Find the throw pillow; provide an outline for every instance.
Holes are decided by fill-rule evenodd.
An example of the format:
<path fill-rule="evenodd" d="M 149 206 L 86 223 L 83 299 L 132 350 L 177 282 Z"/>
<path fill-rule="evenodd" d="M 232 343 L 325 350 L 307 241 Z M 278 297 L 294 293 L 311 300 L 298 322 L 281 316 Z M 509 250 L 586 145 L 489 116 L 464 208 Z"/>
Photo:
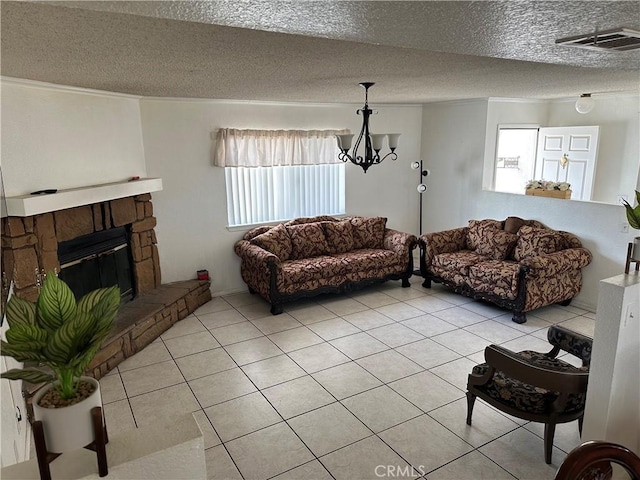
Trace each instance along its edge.
<path fill-rule="evenodd" d="M 470 220 L 467 235 L 467 249 L 474 251 L 477 249 L 479 244 L 484 242 L 486 237 L 491 233 L 501 230 L 502 222 L 490 219 L 486 219 L 484 220 Z"/>
<path fill-rule="evenodd" d="M 282 223 L 278 225 L 259 235 L 250 240 L 251 243 L 277 256 L 281 261 L 285 261 L 289 259 L 292 251 L 292 243 L 287 230 Z"/>
<path fill-rule="evenodd" d="M 514 233 L 507 232 L 502 230 L 495 230 L 487 229 L 485 232 L 485 236 L 481 242 L 478 245 L 475 251 L 477 254 L 489 256 L 491 259 L 498 260 L 505 260 L 518 241 L 518 236 Z"/>
<path fill-rule="evenodd" d="M 562 235 L 555 230 L 524 225 L 519 229 L 518 240 L 513 255 L 514 259 L 519 261 L 525 258 L 553 253 L 564 248 L 564 239 Z"/>
<path fill-rule="evenodd" d="M 304 224 L 285 226 L 291 240 L 292 248 L 290 259 L 295 260 L 319 256 L 327 254 L 329 249 L 321 223 L 306 223 Z"/>
<path fill-rule="evenodd" d="M 353 231 L 354 249 L 362 249 L 366 248 L 373 249 L 380 249 L 384 247 L 384 236 L 387 218 L 383 217 L 352 217 L 350 221 L 353 227 Z"/>
<path fill-rule="evenodd" d="M 521 218 L 511 216 L 506 219 L 504 227 L 504 231 L 512 233 L 517 234 L 520 227 L 526 224 L 525 220 Z"/>
<path fill-rule="evenodd" d="M 352 223 L 348 220 L 345 220 L 337 222 L 322 222 L 330 253 L 344 253 L 353 250 L 354 244 Z"/>

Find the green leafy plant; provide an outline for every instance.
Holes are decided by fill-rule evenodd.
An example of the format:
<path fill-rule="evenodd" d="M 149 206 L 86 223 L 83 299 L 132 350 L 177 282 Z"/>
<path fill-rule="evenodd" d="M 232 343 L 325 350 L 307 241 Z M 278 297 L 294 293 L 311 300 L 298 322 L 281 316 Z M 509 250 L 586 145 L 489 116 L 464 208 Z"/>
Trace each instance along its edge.
<path fill-rule="evenodd" d="M 637 204 L 635 208 L 630 205 L 629 202 L 623 199 L 622 201 L 625 207 L 627 217 L 629 224 L 632 228 L 640 230 L 640 191 L 635 191 Z"/>
<path fill-rule="evenodd" d="M 1 341 L 1 355 L 11 357 L 20 362 L 36 362 L 49 368 L 54 374 L 48 373 L 36 367 L 29 367 L 22 369 L 11 369 L 0 376 L 12 380 L 23 380 L 33 383 L 53 383 L 61 398 L 68 399 L 75 397 L 78 386 L 78 379 L 89 365 L 114 325 L 114 320 L 120 304 L 120 293 L 118 287 L 97 289 L 85 295 L 77 303 L 71 289 L 51 271 L 46 277 L 36 303 L 12 296 L 6 307 L 6 317 L 10 328 L 6 332 L 6 341 Z"/>

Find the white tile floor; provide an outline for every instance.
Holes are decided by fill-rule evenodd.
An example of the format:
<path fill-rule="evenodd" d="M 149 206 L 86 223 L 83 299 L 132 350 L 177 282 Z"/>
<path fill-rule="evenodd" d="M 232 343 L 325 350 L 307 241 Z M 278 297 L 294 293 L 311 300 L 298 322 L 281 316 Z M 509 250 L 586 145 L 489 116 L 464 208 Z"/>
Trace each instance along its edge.
<path fill-rule="evenodd" d="M 528 314 L 528 323 L 518 326 L 504 310 L 451 293 L 438 285 L 426 290 L 415 276 L 410 289 L 402 289 L 399 282 L 390 282 L 347 295 L 325 296 L 286 305 L 284 314 L 271 317 L 268 305 L 257 295 L 239 294 L 213 299 L 100 381 L 109 431 L 113 434 L 186 412 L 193 412 L 203 432 L 209 479 L 333 479 L 420 478 L 462 480 L 497 479 L 550 480 L 567 453 L 579 443 L 577 422 L 557 426 L 552 466 L 544 464 L 542 426 L 507 416 L 477 400 L 471 428 L 466 425 L 465 381 L 473 365 L 482 361 L 484 347 L 495 342 L 515 350 L 528 349 L 547 351 L 546 329 L 555 322 L 592 336 L 595 322 L 593 314 L 574 307 L 547 307 Z"/>

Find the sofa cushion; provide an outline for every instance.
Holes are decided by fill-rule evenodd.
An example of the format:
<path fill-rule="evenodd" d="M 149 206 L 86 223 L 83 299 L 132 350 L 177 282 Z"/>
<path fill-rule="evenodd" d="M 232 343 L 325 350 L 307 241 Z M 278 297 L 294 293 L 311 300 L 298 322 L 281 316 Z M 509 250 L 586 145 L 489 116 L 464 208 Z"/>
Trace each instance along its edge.
<path fill-rule="evenodd" d="M 285 226 L 291 240 L 292 248 L 290 259 L 295 260 L 306 258 L 315 257 L 327 254 L 329 250 L 324 232 L 321 223 L 309 223 Z"/>
<path fill-rule="evenodd" d="M 380 249 L 359 249 L 350 252 L 332 255 L 333 258 L 339 259 L 344 266 L 346 272 L 353 271 L 365 272 L 366 271 L 383 269 L 389 266 L 397 266 L 401 268 L 406 265 L 406 257 L 392 250 Z"/>
<path fill-rule="evenodd" d="M 469 220 L 469 227 L 467 233 L 467 248 L 470 250 L 476 250 L 479 244 L 485 242 L 488 235 L 501 230 L 502 222 L 490 219 L 483 220 Z"/>
<path fill-rule="evenodd" d="M 475 264 L 486 260 L 485 257 L 469 250 L 462 250 L 455 252 L 438 254 L 433 258 L 432 266 L 442 271 L 446 271 L 458 273 L 464 276 L 468 275 L 470 267 Z"/>
<path fill-rule="evenodd" d="M 517 243 L 513 253 L 513 258 L 518 261 L 525 258 L 553 253 L 564 248 L 564 239 L 563 235 L 555 230 L 524 225 L 520 228 Z"/>
<path fill-rule="evenodd" d="M 323 278 L 330 278 L 337 275 L 341 275 L 346 273 L 347 266 L 338 258 L 327 255 L 316 256 L 316 257 L 291 260 L 282 264 L 282 269 L 281 273 L 291 284 L 304 283 L 314 279 Z"/>
<path fill-rule="evenodd" d="M 283 224 L 278 224 L 278 225 L 254 237 L 250 241 L 250 243 L 262 248 L 277 256 L 281 261 L 285 261 L 290 258 L 292 251 L 292 243 L 286 228 L 285 228 Z"/>
<path fill-rule="evenodd" d="M 519 264 L 513 261 L 503 260 L 486 260 L 470 266 L 467 281 L 470 287 L 479 292 L 490 292 L 502 298 L 515 299 L 517 295 L 518 283 Z"/>
<path fill-rule="evenodd" d="M 483 239 L 477 244 L 476 253 L 483 255 L 496 260 L 504 260 L 511 252 L 518 240 L 518 236 L 514 233 L 510 233 L 503 230 L 497 230 L 485 229 Z"/>
<path fill-rule="evenodd" d="M 387 218 L 383 217 L 352 217 L 350 221 L 353 227 L 354 249 L 362 249 L 364 248 L 379 249 L 383 248 L 385 230 Z"/>
<path fill-rule="evenodd" d="M 519 217 L 510 216 L 505 220 L 504 229 L 506 232 L 517 234 L 520 227 L 526 224 L 525 220 Z"/>
<path fill-rule="evenodd" d="M 353 228 L 351 222 L 347 220 L 336 222 L 322 222 L 322 224 L 328 245 L 329 253 L 343 253 L 351 251 L 354 247 Z"/>

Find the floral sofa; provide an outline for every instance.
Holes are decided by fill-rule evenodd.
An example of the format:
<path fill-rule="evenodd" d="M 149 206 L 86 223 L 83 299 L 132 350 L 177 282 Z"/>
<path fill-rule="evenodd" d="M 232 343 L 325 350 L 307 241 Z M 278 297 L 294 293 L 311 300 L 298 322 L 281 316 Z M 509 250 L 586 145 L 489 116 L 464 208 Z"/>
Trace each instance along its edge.
<path fill-rule="evenodd" d="M 417 244 L 417 238 L 413 235 L 386 228 L 386 217 L 355 217 L 339 219 L 327 215 L 309 218 L 300 218 L 273 226 L 262 226 L 251 229 L 235 245 L 235 252 L 241 259 L 241 274 L 250 292 L 259 294 L 271 304 L 271 313 L 275 315 L 281 313 L 283 303 L 324 293 L 347 291 L 374 283 L 389 280 L 402 280 L 402 287 L 410 286 L 409 279 L 413 272 L 412 251 Z"/>
<path fill-rule="evenodd" d="M 591 253 L 582 246 L 578 238 L 571 233 L 553 230 L 534 220 L 526 220 L 516 217 L 510 217 L 505 220 L 470 220 L 469 226 L 450 230 L 422 235 L 419 240 L 421 250 L 420 271 L 425 280 L 423 286 L 430 289 L 432 281 L 440 282 L 453 288 L 456 292 L 478 299 L 483 299 L 512 310 L 514 323 L 525 323 L 527 311 L 555 303 L 568 305 L 572 298 L 579 293 L 582 283 L 581 269 L 591 262 Z"/>

